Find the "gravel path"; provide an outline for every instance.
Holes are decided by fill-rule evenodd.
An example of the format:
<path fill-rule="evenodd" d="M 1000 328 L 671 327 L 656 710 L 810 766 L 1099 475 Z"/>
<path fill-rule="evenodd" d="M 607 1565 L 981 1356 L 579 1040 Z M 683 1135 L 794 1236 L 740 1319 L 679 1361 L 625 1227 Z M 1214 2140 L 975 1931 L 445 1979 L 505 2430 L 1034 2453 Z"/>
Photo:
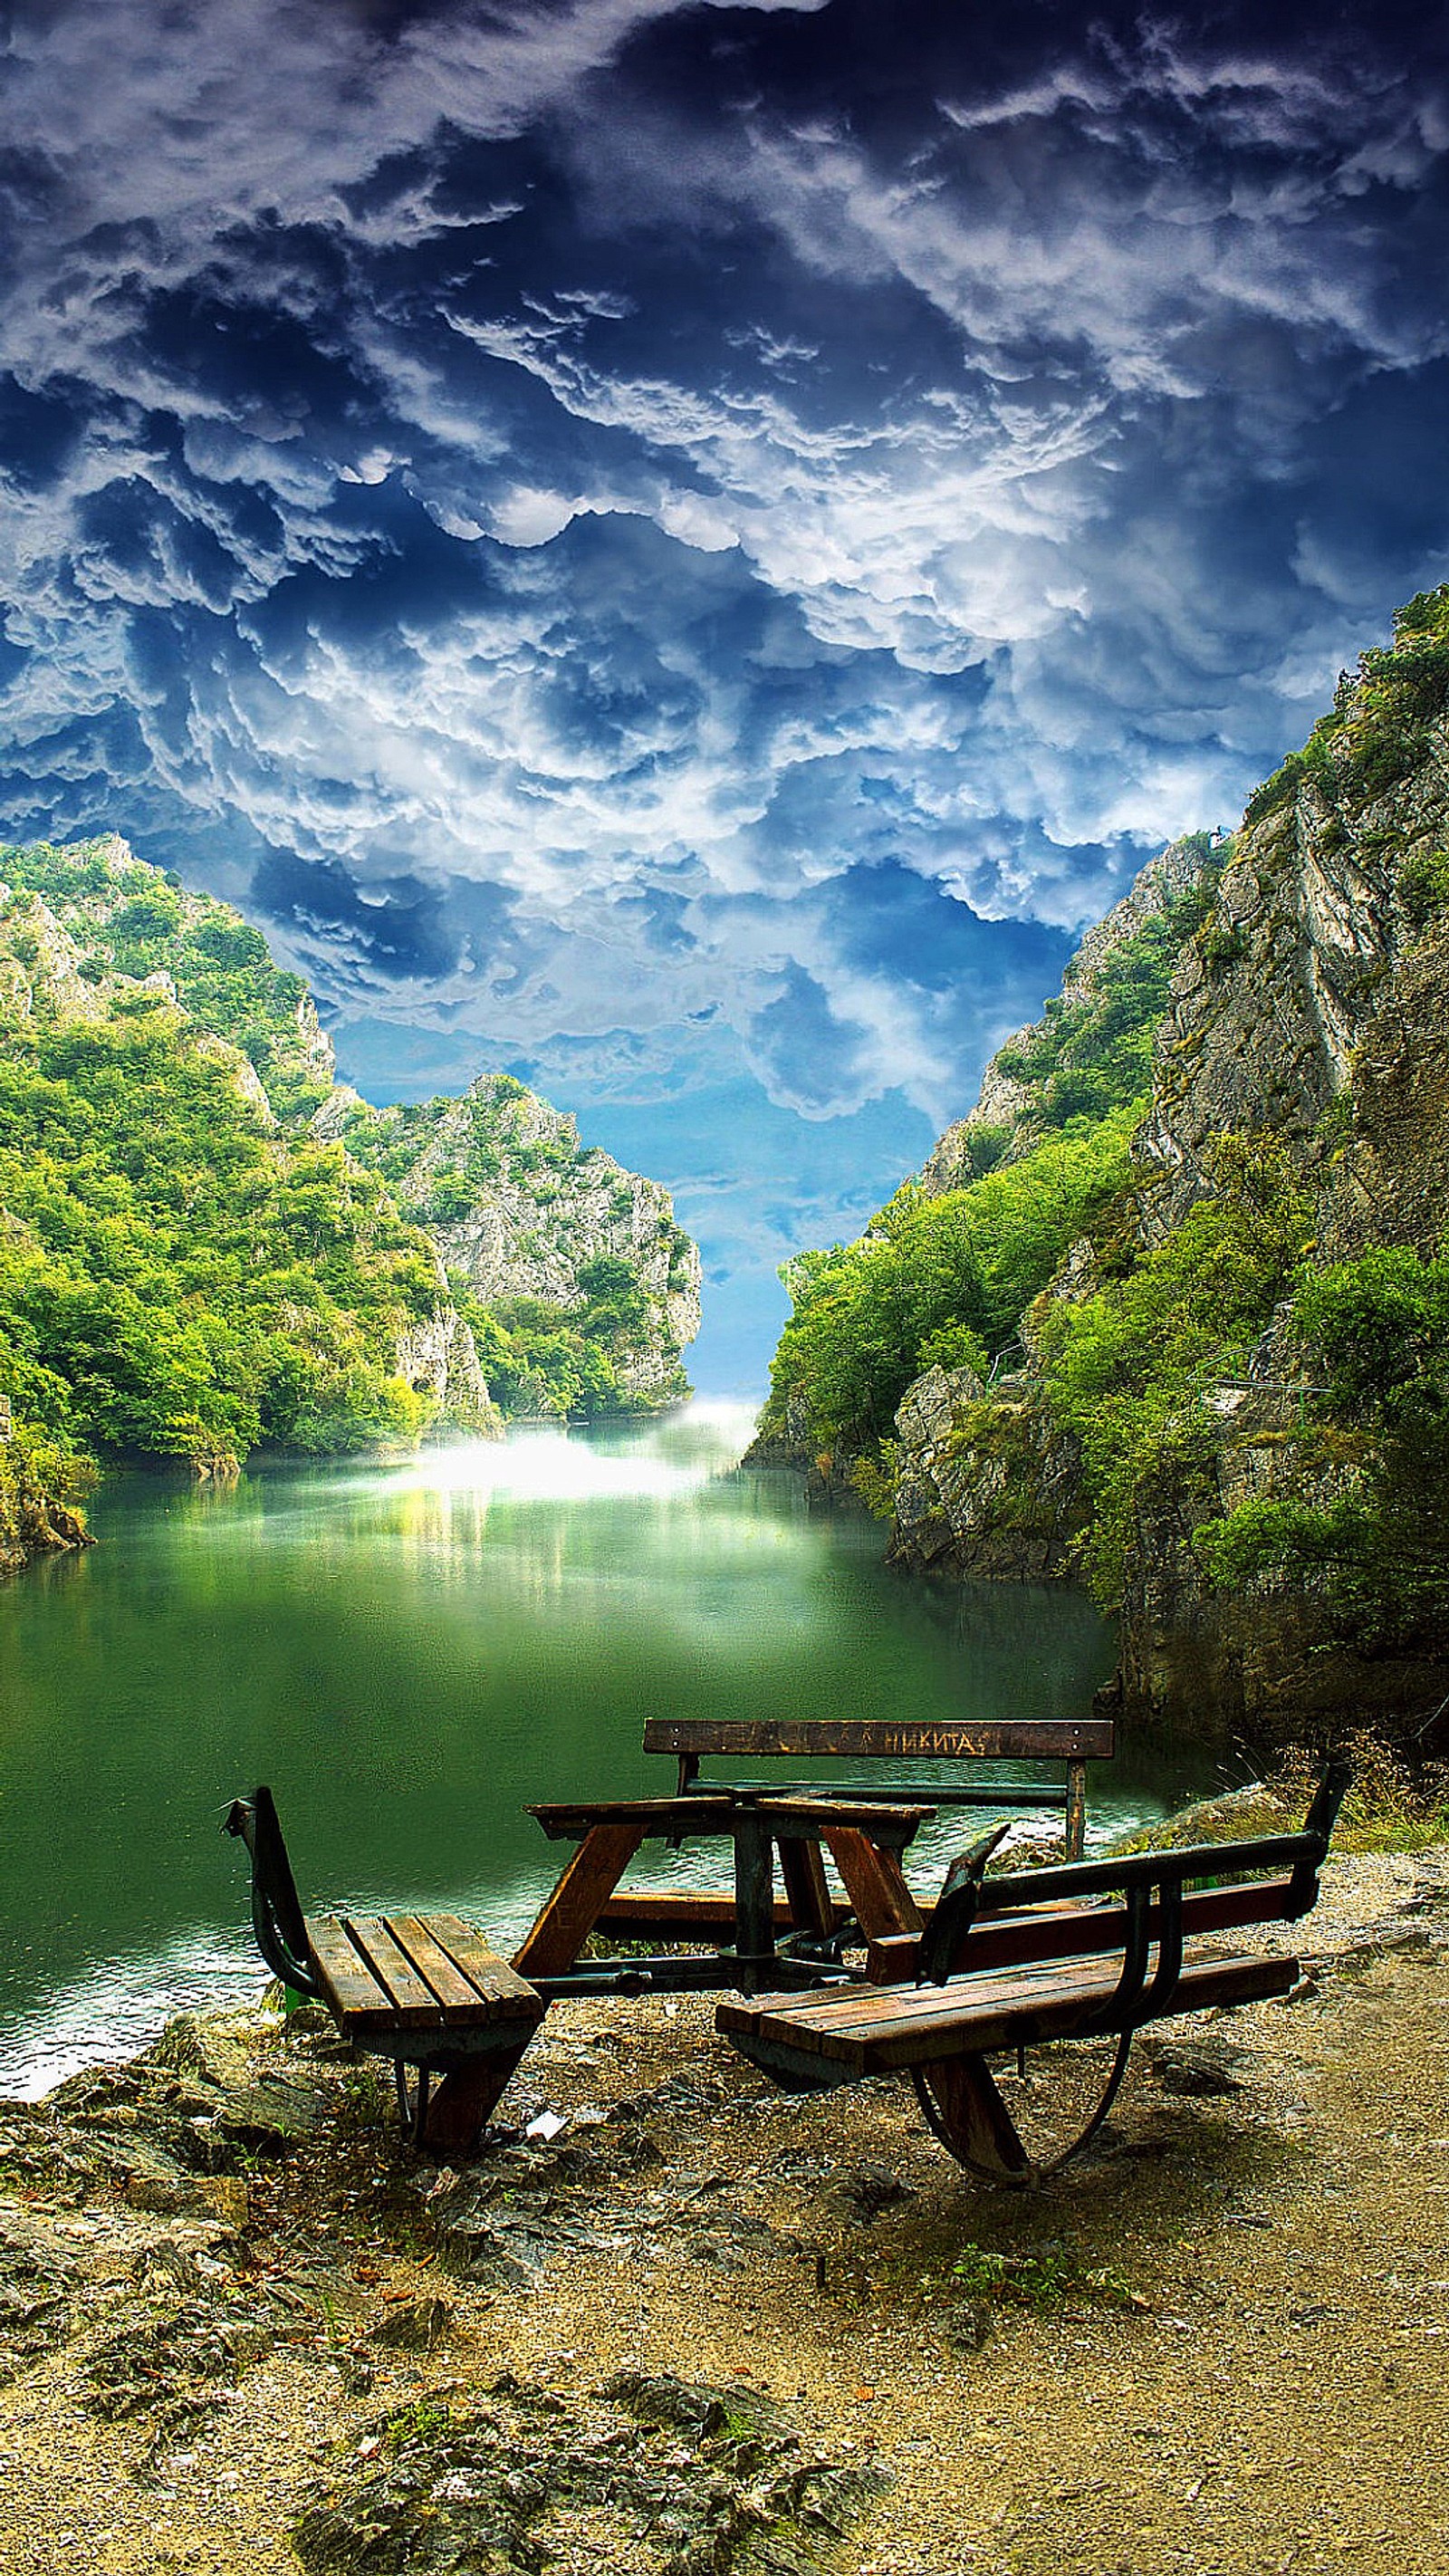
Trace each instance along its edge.
<path fill-rule="evenodd" d="M 1319 1960 L 1296 2000 L 1170 2026 L 1144 2044 L 1101 2153 L 1029 2199 L 974 2189 L 926 2137 L 907 2094 L 885 2086 L 800 2101 L 773 2095 L 713 2039 L 706 2001 L 595 2005 L 554 2012 L 504 2111 L 565 2115 L 556 2141 L 496 2147 L 474 2173 L 441 2174 L 394 2144 L 378 2088 L 324 2036 L 237 2022 L 174 2031 L 161 2056 L 66 2087 L 47 2109 L 0 2105 L 0 2569 L 254 2576 L 295 2569 L 295 2529 L 314 2568 L 554 2569 L 564 2576 L 698 2576 L 828 2567 L 838 2576 L 1304 2576 L 1327 2568 L 1438 2576 L 1449 2561 L 1449 1853 L 1334 1863 L 1302 1946 Z M 457 2535 L 505 2457 L 524 2465 L 503 2554 L 456 2554 Z M 768 2523 L 789 2484 L 830 2508 Z M 710 2415 L 667 2394 L 677 2379 L 724 2393 Z"/>

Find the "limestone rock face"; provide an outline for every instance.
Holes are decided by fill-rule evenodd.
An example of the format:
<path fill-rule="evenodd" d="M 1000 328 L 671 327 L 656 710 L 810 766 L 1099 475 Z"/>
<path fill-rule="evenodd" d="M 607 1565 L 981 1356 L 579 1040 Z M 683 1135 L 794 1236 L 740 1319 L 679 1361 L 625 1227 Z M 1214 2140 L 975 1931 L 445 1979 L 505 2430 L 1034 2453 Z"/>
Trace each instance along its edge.
<path fill-rule="evenodd" d="M 1070 1543 L 1082 1523 L 1077 1451 L 1052 1425 L 1037 1388 L 1024 1372 L 987 1387 L 973 1370 L 935 1368 L 914 1382 L 899 1406 L 895 1422 L 899 1441 L 894 1524 L 888 1554 L 893 1563 L 975 1579 L 1054 1580 L 1071 1574 Z"/>
<path fill-rule="evenodd" d="M 0 1016 L 100 1023 L 114 1015 L 166 1009 L 193 1023 L 202 1052 L 226 1070 L 256 1120 L 284 1143 L 303 1131 L 381 1174 L 402 1211 L 430 1240 L 438 1281 L 437 1309 L 400 1335 L 395 1365 L 414 1387 L 431 1393 L 452 1420 L 486 1434 L 502 1430 L 472 1335 L 446 1284 L 451 1271 L 482 1304 L 528 1299 L 566 1311 L 585 1308 L 592 1286 L 623 1299 L 612 1363 L 620 1389 L 637 1404 L 664 1404 L 687 1392 L 680 1353 L 699 1328 L 700 1263 L 697 1248 L 676 1224 L 668 1191 L 580 1143 L 575 1123 L 506 1076 L 482 1075 L 461 1098 L 378 1112 L 335 1078 L 335 1055 L 302 979 L 277 968 L 260 933 L 237 912 L 137 859 L 118 834 L 60 849 L 12 850 L 17 886 L 0 885 Z"/>
<path fill-rule="evenodd" d="M 0 1006 L 19 1019 L 32 1018 L 38 1005 L 52 1023 L 98 1025 L 118 1011 L 133 1012 L 150 1008 L 180 1010 L 175 979 L 163 969 L 138 978 L 114 971 L 96 973 L 93 951 L 70 931 L 41 897 L 0 885 L 0 941 L 9 952 L 0 955 Z M 255 1068 L 241 1049 L 211 1031 L 201 1033 L 198 1051 L 227 1071 L 235 1088 L 264 1127 L 275 1130 L 277 1122 Z"/>
<path fill-rule="evenodd" d="M 461 1098 L 424 1104 L 419 1108 L 372 1111 L 345 1090 L 334 1094 L 316 1120 L 384 1170 L 403 1165 L 393 1184 L 404 1210 L 430 1232 L 448 1275 L 462 1279 L 481 1304 L 534 1300 L 567 1313 L 584 1310 L 602 1264 L 621 1265 L 643 1298 L 636 1328 L 614 1351 L 615 1372 L 626 1394 L 646 1402 L 667 1402 L 684 1392 L 680 1352 L 699 1329 L 700 1260 L 697 1248 L 675 1221 L 670 1195 L 658 1182 L 629 1172 L 603 1149 L 581 1147 L 576 1122 L 506 1075 L 480 1075 Z"/>
<path fill-rule="evenodd" d="M 987 1065 L 974 1109 L 945 1130 L 922 1169 L 921 1187 L 929 1197 L 943 1195 L 968 1183 L 975 1175 L 973 1147 L 987 1131 L 1008 1131 L 999 1160 L 1015 1161 L 1040 1140 L 1040 1128 L 1031 1120 L 1032 1092 L 1003 1062 L 1045 1032 L 1045 1019 L 1012 1034 Z M 1061 999 L 1064 1006 L 1090 998 L 1098 988 L 1104 964 L 1176 898 L 1193 892 L 1202 877 L 1204 864 L 1200 842 L 1175 842 L 1142 867 L 1128 891 L 1102 920 L 1088 930 L 1064 971 Z"/>
<path fill-rule="evenodd" d="M 1334 1121 L 1334 1104 L 1358 1108 L 1360 1050 L 1368 1043 L 1378 1075 L 1377 1125 L 1395 1130 L 1388 1163 L 1424 1159 L 1413 1130 L 1427 1103 L 1404 1063 L 1406 1002 L 1428 1043 L 1441 1024 L 1445 983 L 1443 935 L 1426 942 L 1413 905 L 1414 863 L 1437 851 L 1449 827 L 1449 747 L 1440 728 L 1430 756 L 1412 775 L 1369 804 L 1345 808 L 1314 781 L 1241 834 L 1202 932 L 1182 952 L 1157 1050 L 1152 1108 L 1133 1150 L 1158 1177 L 1144 1204 L 1148 1230 L 1159 1240 L 1213 1184 L 1207 1156 L 1213 1139 L 1227 1130 L 1272 1128 L 1327 1215 L 1351 1229 L 1354 1199 L 1373 1187 L 1364 1153 L 1341 1154 L 1348 1120 Z M 1449 1209 L 1449 1190 L 1440 1189 L 1432 1203 Z"/>
<path fill-rule="evenodd" d="M 1318 1256 L 1339 1259 L 1379 1242 L 1433 1251 L 1449 1222 L 1449 908 L 1441 888 L 1449 863 L 1449 723 L 1428 726 L 1415 764 L 1372 798 L 1337 792 L 1331 775 L 1305 773 L 1237 837 L 1201 926 L 1183 940 L 1155 1045 L 1151 1105 L 1131 1149 L 1141 1175 L 1135 1217 L 1143 1249 L 1165 1242 L 1196 1202 L 1215 1193 L 1214 1146 L 1225 1133 L 1272 1134 L 1314 1212 Z M 1443 1695 L 1438 1667 L 1324 1652 L 1325 1620 L 1314 1600 L 1264 1576 L 1236 1598 L 1214 1592 L 1191 1542 L 1193 1529 L 1252 1501 L 1330 1505 L 1344 1489 L 1343 1470 L 1308 1466 L 1295 1434 L 1307 1371 L 1282 1309 L 1249 1356 L 1245 1383 L 1209 1391 L 1204 1403 L 1212 1438 L 1189 1463 L 1169 1462 L 1138 1491 L 1122 1609 L 1123 1691 L 1140 1717 L 1285 1727 L 1396 1710 Z M 1036 1369 L 1043 1318 L 1054 1301 L 1091 1294 L 1098 1280 L 1091 1247 L 1078 1244 L 1022 1326 L 1027 1371 L 991 1390 L 990 1411 L 932 1371 L 900 1406 L 895 1556 L 965 1574 L 1071 1574 L 1071 1540 L 1086 1524 L 1070 1453 L 1045 1424 Z M 1126 901 L 1083 943 L 1067 979 L 1079 989 L 1119 938 L 1133 934 L 1155 878 L 1145 870 Z M 1012 1100 L 988 1075 L 981 1107 L 944 1138 L 933 1159 L 935 1187 L 962 1175 L 972 1125 Z M 1157 862 L 1157 886 L 1170 893 L 1182 880 Z"/>

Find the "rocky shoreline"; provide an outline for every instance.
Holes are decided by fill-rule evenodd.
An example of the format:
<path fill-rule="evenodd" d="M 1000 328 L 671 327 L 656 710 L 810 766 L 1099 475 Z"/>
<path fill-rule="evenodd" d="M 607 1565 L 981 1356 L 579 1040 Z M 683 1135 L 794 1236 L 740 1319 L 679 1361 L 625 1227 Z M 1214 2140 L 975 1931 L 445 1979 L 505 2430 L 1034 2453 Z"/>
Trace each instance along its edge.
<path fill-rule="evenodd" d="M 968 2187 L 892 2087 L 803 2100 L 774 2095 L 713 2037 L 708 1998 L 557 2008 L 503 2105 L 504 2130 L 476 2167 L 443 2171 L 399 2144 L 376 2066 L 353 2060 L 316 2012 L 182 2018 L 142 2058 L 75 2077 L 40 2105 L 0 2104 L 0 2567 L 215 2571 L 641 2571 L 643 2576 L 944 2576 L 1342 2565 L 1415 2570 L 1441 2564 L 1442 2489 L 1404 2429 L 1437 2409 L 1449 2117 L 1449 1849 L 1333 1862 L 1299 1949 L 1308 1973 L 1292 2003 L 1174 2023 L 1149 2038 L 1100 2154 L 1026 2200 Z M 1228 2459 L 1258 2410 L 1253 2529 L 1232 2505 L 1204 2532 L 1206 2480 L 1139 2478 L 1184 2448 Z M 1307 2541 L 1303 2498 L 1333 2459 L 1285 2428 L 1332 2397 L 1340 2468 Z M 1361 2469 L 1376 2519 L 1347 2540 L 1344 2514 Z"/>

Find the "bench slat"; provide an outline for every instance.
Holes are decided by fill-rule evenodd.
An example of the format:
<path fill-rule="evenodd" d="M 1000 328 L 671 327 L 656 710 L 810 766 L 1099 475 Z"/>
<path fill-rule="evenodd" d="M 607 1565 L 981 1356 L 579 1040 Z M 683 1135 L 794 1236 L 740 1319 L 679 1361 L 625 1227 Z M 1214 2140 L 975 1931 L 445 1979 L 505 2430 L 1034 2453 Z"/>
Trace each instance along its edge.
<path fill-rule="evenodd" d="M 394 2016 L 391 1996 L 353 1945 L 342 1919 L 309 1917 L 304 1921 L 308 1944 L 330 2007 L 343 2024 L 372 2025 L 389 2022 Z"/>
<path fill-rule="evenodd" d="M 348 1918 L 348 1931 L 355 1946 L 361 1951 L 378 1982 L 386 1987 L 391 1998 L 394 2018 L 400 2029 L 423 2027 L 443 2022 L 441 2003 L 391 1933 L 383 1918 Z"/>
<path fill-rule="evenodd" d="M 475 2019 L 478 2015 L 480 1999 L 459 1968 L 433 1938 L 422 1918 L 404 1916 L 385 1918 L 385 1928 L 431 1992 L 445 2020 Z"/>
<path fill-rule="evenodd" d="M 1122 1947 L 1128 1917 L 1118 1905 L 1087 1906 L 1065 1899 L 1057 1904 L 1012 1913 L 979 1915 L 956 1955 L 952 1973 L 974 1974 L 1037 1960 L 1063 1959 Z M 1287 1876 L 1194 1892 L 1184 1897 L 1181 1911 L 1185 1938 L 1284 1918 L 1291 1881 Z M 1148 1908 L 1148 1938 L 1155 1941 L 1160 1927 L 1160 1906 L 1155 1903 Z"/>
<path fill-rule="evenodd" d="M 541 2019 L 546 2005 L 536 1989 L 484 1940 L 479 1933 L 453 1914 L 436 1914 L 425 1919 L 426 1928 L 467 1978 L 476 1995 L 475 2017 L 482 2019 Z"/>
<path fill-rule="evenodd" d="M 716 1720 L 650 1718 L 644 1728 L 644 1750 L 696 1757 L 705 1755 L 912 1759 L 1105 1759 L 1113 1756 L 1116 1726 L 1111 1718 L 1014 1720 L 970 1722 L 911 1720 Z"/>
<path fill-rule="evenodd" d="M 925 2066 L 961 2054 L 986 2054 L 1017 2043 L 1069 2036 L 1098 2012 L 1116 1984 L 1115 1962 L 1096 1968 L 1040 1972 L 1036 1977 L 966 1979 L 953 1988 L 885 1990 L 860 2013 L 860 1993 L 802 2004 L 798 1997 L 758 1998 L 749 2003 L 724 2002 L 717 2008 L 716 2024 L 749 2054 L 752 2039 L 806 2061 L 826 2061 L 846 2079 Z M 1297 1960 L 1241 1955 L 1189 1965 L 1164 2010 L 1168 2015 L 1289 1992 L 1298 1979 Z"/>

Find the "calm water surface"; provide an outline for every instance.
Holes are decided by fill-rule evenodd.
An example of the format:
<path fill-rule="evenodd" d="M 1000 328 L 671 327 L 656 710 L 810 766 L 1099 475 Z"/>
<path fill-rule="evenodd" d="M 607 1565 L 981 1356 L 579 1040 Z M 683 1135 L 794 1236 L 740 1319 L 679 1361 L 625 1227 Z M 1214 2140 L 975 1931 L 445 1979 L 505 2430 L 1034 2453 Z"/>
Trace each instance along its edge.
<path fill-rule="evenodd" d="M 878 1525 L 810 1514 L 796 1479 L 734 1472 L 752 1424 L 745 1407 L 701 1404 L 659 1423 L 574 1434 L 522 1428 L 506 1444 L 440 1448 L 398 1464 L 263 1467 L 224 1491 L 158 1472 L 113 1478 L 94 1504 L 95 1550 L 35 1567 L 0 1591 L 0 2093 L 37 2093 L 80 2064 L 138 2047 L 181 2005 L 255 1992 L 264 1974 L 249 1938 L 243 1849 L 218 1831 L 227 1801 L 263 1778 L 274 1786 L 306 1904 L 474 1913 L 505 1946 L 521 1935 L 564 1856 L 522 1811 L 525 1802 L 667 1790 L 674 1767 L 638 1750 L 647 1714 L 819 1717 L 1081 1714 L 1112 1663 L 1112 1633 L 1079 1598 L 1036 1587 L 982 1587 L 964 1594 L 886 1572 Z M 1194 1784 L 1190 1765 L 1169 1772 L 1119 1758 L 1093 1825 L 1153 1814 Z M 654 1849 L 634 1874 L 700 1876 L 700 1857 Z M 930 1830 L 941 1853 L 965 1838 L 960 1814 Z"/>

